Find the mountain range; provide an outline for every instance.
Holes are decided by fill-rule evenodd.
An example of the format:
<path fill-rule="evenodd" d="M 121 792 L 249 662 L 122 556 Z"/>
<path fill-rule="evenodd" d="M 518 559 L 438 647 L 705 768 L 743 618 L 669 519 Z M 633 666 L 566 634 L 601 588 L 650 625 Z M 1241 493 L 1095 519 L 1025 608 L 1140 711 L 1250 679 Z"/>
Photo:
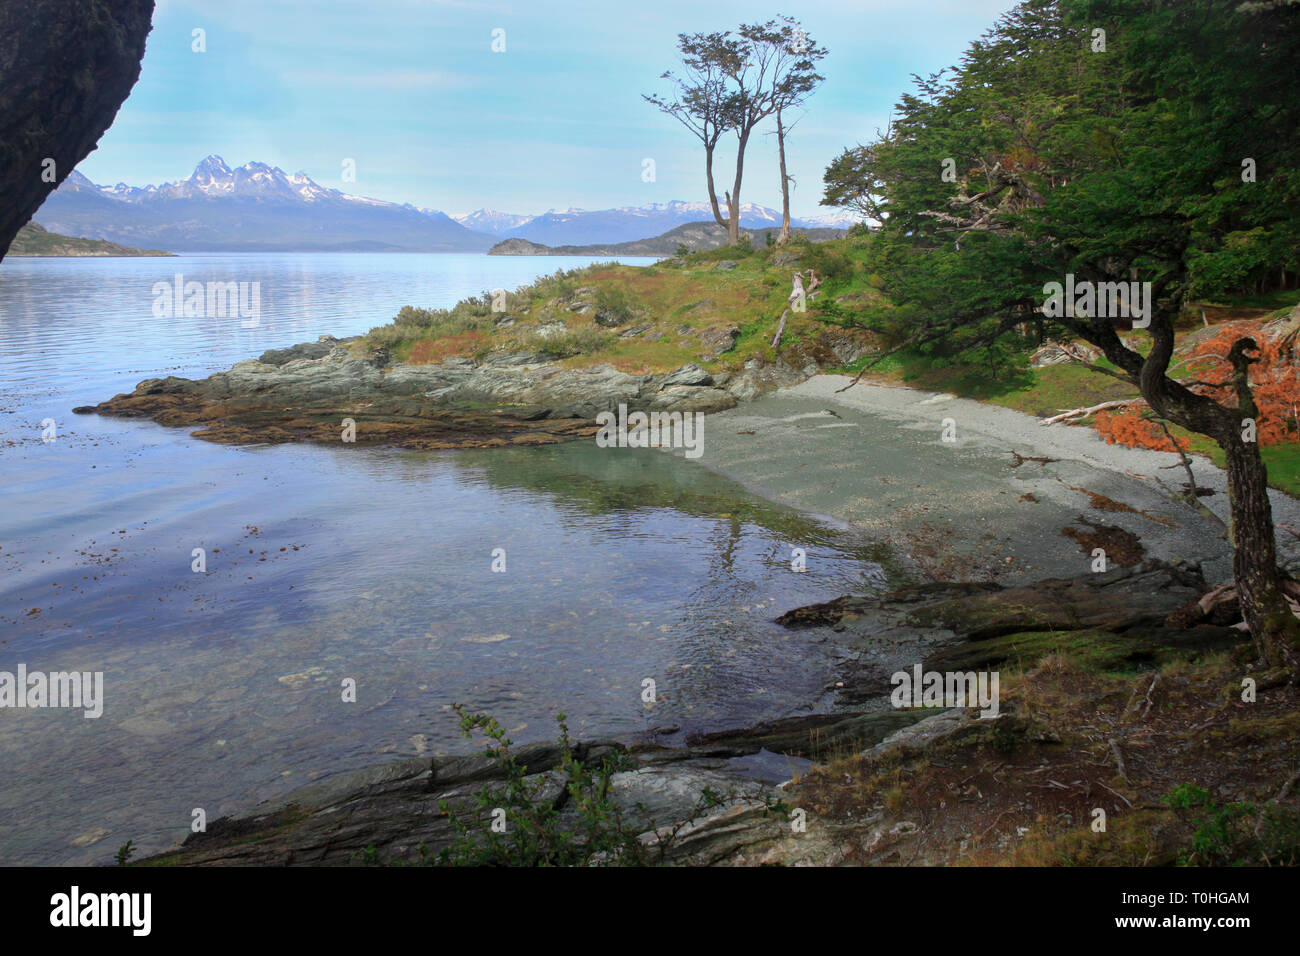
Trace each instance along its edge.
<path fill-rule="evenodd" d="M 676 255 L 682 247 L 690 251 L 712 250 L 730 244 L 728 229 L 710 220 L 689 223 L 676 227 L 657 237 L 618 243 L 605 243 L 553 246 L 542 245 L 519 237 L 511 237 L 503 240 L 489 250 L 489 255 L 568 255 L 625 257 L 630 256 L 664 257 Z M 792 227 L 792 234 L 805 236 L 815 243 L 844 236 L 844 229 L 821 227 Z M 742 230 L 742 236 L 748 237 L 753 245 L 760 246 L 767 241 L 763 230 Z"/>
<path fill-rule="evenodd" d="M 482 209 L 454 219 L 468 228 L 490 233 L 500 238 L 518 238 L 549 246 L 623 243 L 659 236 L 682 225 L 713 220 L 709 203 L 673 201 L 667 203 L 593 211 L 576 209 L 554 210 L 532 218 Z M 741 224 L 743 228 L 779 230 L 781 223 L 781 212 L 753 203 L 742 204 Z M 792 218 L 792 227 L 808 229 L 819 228 L 846 229 L 855 222 L 843 214 L 806 219 Z"/>
<path fill-rule="evenodd" d="M 305 172 L 290 173 L 257 161 L 233 169 L 214 154 L 199 163 L 189 178 L 156 186 L 96 185 L 76 170 L 48 197 L 38 213 L 39 222 L 53 232 L 171 251 L 395 251 L 480 252 L 505 238 L 517 237 L 545 245 L 611 244 L 654 237 L 686 223 L 712 218 L 707 203 L 674 202 L 604 210 L 552 210 L 537 217 L 482 209 L 454 219 L 441 211 L 357 196 L 317 184 Z M 780 228 L 779 212 L 749 203 L 742 210 L 742 225 L 750 229 Z M 798 228 L 846 228 L 853 220 L 834 216 L 791 221 Z"/>

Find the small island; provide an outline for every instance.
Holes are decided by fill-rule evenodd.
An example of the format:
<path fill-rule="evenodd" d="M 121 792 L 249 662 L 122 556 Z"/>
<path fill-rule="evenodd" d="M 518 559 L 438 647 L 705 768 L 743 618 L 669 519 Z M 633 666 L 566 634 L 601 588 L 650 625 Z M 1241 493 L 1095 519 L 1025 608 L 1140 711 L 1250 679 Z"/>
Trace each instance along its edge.
<path fill-rule="evenodd" d="M 124 246 L 105 240 L 67 236 L 50 232 L 33 220 L 19 230 L 7 254 L 16 257 L 166 257 L 174 254 L 163 250 L 142 250 Z"/>

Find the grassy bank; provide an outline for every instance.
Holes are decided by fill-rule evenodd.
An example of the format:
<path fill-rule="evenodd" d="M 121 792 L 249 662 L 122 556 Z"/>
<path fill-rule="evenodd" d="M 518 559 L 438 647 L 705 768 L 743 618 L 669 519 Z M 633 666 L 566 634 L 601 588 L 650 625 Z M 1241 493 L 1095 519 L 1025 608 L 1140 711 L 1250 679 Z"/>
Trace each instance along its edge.
<path fill-rule="evenodd" d="M 443 311 L 406 306 L 392 323 L 372 330 L 355 348 L 385 347 L 396 360 L 419 364 L 459 357 L 481 360 L 496 352 L 530 352 L 572 368 L 604 363 L 632 374 L 664 372 L 693 361 L 713 373 L 736 371 L 755 359 L 766 364 L 783 359 L 799 368 L 814 360 L 827 370 L 857 373 L 869 359 L 840 367 L 826 343 L 849 340 L 874 350 L 881 344 L 870 330 L 873 316 L 891 308 L 868 267 L 869 235 L 816 243 L 797 237 L 783 247 L 742 244 L 669 258 L 646 268 L 609 264 L 558 272 L 496 297 L 489 292 Z M 937 355 L 904 350 L 871 367 L 864 380 L 946 392 L 1039 416 L 1136 396 L 1136 390 L 1122 381 L 1074 364 L 1028 368 L 1027 355 L 998 357 L 988 364 L 970 360 L 956 364 Z M 1300 291 L 1195 304 L 1179 332 L 1180 340 L 1222 322 L 1284 314 L 1300 300 Z M 1300 497 L 1300 444 L 1265 445 L 1263 453 L 1273 487 Z M 805 312 L 789 312 L 779 348 L 770 344 L 791 290 L 792 272 L 813 269 L 821 281 Z M 1191 451 L 1223 466 L 1223 454 L 1211 439 L 1173 427 L 1174 432 Z M 1077 421 L 1074 427 L 1091 427 L 1092 417 Z"/>
<path fill-rule="evenodd" d="M 630 373 L 664 372 L 694 361 L 712 372 L 740 369 L 749 360 L 775 361 L 781 352 L 812 344 L 823 332 L 852 329 L 853 324 L 833 298 L 863 301 L 879 295 L 868 288 L 861 271 L 859 239 L 814 245 L 798 237 L 785 247 L 753 247 L 747 243 L 665 260 L 646 268 L 609 264 L 558 272 L 496 298 L 489 292 L 444 311 L 405 307 L 391 324 L 370 331 L 358 348 L 386 347 L 397 360 L 418 363 L 441 361 L 450 357 L 482 359 L 494 352 L 531 351 L 570 367 L 605 363 Z M 809 268 L 829 278 L 805 311 L 788 315 L 780 351 L 770 344 L 791 289 L 791 272 Z"/>
<path fill-rule="evenodd" d="M 1300 729 L 1296 688 L 1277 685 L 1243 701 L 1242 661 L 1250 656 L 1247 644 L 1235 654 L 1174 653 L 1151 669 L 1136 669 L 1130 659 L 1131 639 L 1101 631 L 1009 635 L 998 640 L 1007 656 L 1000 665 L 1003 715 L 998 721 L 975 722 L 967 732 L 920 749 L 850 756 L 813 770 L 797 782 L 790 799 L 821 820 L 846 825 L 868 818 L 898 841 L 896 864 L 1069 866 L 1294 865 L 1300 861 L 1300 816 L 1284 785 L 1294 773 L 1294 742 Z M 1263 675 L 1255 675 L 1261 689 L 1269 683 Z"/>

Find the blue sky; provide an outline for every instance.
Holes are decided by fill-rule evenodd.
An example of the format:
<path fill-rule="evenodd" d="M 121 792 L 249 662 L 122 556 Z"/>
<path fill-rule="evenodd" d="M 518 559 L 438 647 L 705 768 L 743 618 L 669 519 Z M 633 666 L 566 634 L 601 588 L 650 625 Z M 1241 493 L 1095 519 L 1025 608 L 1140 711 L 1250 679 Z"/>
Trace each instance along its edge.
<path fill-rule="evenodd" d="M 675 66 L 677 33 L 720 30 L 790 12 L 829 53 L 820 70 L 826 77 L 788 140 L 793 215 L 819 215 L 822 170 L 843 147 L 871 137 L 916 73 L 924 75 L 953 63 L 1013 0 L 806 0 L 793 9 L 718 0 L 476 2 L 472 0 L 160 0 L 138 84 L 96 150 L 78 168 L 97 183 L 141 185 L 185 178 L 205 155 L 217 153 L 233 166 L 257 159 L 352 193 L 461 213 L 481 207 L 531 214 L 573 206 L 589 209 L 704 198 L 702 150 L 688 131 L 640 99 L 643 92 L 668 91 L 659 74 Z M 775 135 L 758 135 L 747 152 L 743 200 L 779 208 Z M 206 53 L 191 51 L 193 29 L 206 30 Z M 356 182 L 341 181 L 344 159 L 356 160 Z M 727 148 L 718 165 L 729 183 L 734 152 Z M 491 52 L 492 32 L 505 30 L 505 53 Z M 655 159 L 655 182 L 641 180 L 644 158 Z"/>

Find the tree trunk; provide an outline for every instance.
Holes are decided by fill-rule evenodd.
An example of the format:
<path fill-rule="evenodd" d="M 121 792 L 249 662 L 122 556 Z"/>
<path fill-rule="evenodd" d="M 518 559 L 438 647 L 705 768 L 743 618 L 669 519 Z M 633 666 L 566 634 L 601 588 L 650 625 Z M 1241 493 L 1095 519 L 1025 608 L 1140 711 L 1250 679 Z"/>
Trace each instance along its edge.
<path fill-rule="evenodd" d="M 706 171 L 708 195 L 715 220 L 721 226 L 727 226 L 727 222 L 722 218 L 716 192 L 713 169 L 714 154 L 715 148 L 706 144 Z"/>
<path fill-rule="evenodd" d="M 737 150 L 735 177 L 732 190 L 726 195 L 729 206 L 729 241 L 733 245 L 739 242 L 740 220 L 740 198 L 743 175 L 744 157 L 750 130 L 747 129 L 739 135 Z"/>
<path fill-rule="evenodd" d="M 1225 451 L 1231 512 L 1230 535 L 1233 551 L 1233 569 L 1242 611 L 1260 657 L 1271 667 L 1287 667 L 1300 674 L 1300 623 L 1291 612 L 1283 594 L 1277 562 L 1271 505 L 1268 495 L 1267 475 L 1257 442 L 1242 441 L 1239 434 L 1220 442 Z"/>
<path fill-rule="evenodd" d="M 786 157 L 784 145 L 784 130 L 780 109 L 776 114 L 780 172 L 782 196 L 782 212 L 783 216 L 781 229 L 776 240 L 776 245 L 784 245 L 790 238 L 790 212 L 789 179 L 787 174 Z"/>
<path fill-rule="evenodd" d="M 1242 612 L 1260 658 L 1270 666 L 1290 668 L 1293 680 L 1300 680 L 1300 621 L 1292 614 L 1284 593 L 1286 575 L 1278 569 L 1273 520 L 1265 467 L 1257 442 L 1242 439 L 1243 420 L 1258 421 L 1259 411 L 1249 379 L 1249 368 L 1257 359 L 1258 345 L 1247 336 L 1235 341 L 1226 358 L 1233 368 L 1231 383 L 1237 398 L 1236 409 L 1193 391 L 1166 376 L 1175 341 L 1173 320 L 1181 303 L 1176 299 L 1154 319 L 1151 328 L 1152 346 L 1144 360 L 1121 345 L 1112 328 L 1099 322 L 1092 325 L 1092 341 L 1117 365 L 1133 374 L 1144 398 L 1157 414 L 1183 427 L 1212 437 L 1225 452 L 1230 510 L 1230 539 L 1233 549 L 1233 570 Z"/>

